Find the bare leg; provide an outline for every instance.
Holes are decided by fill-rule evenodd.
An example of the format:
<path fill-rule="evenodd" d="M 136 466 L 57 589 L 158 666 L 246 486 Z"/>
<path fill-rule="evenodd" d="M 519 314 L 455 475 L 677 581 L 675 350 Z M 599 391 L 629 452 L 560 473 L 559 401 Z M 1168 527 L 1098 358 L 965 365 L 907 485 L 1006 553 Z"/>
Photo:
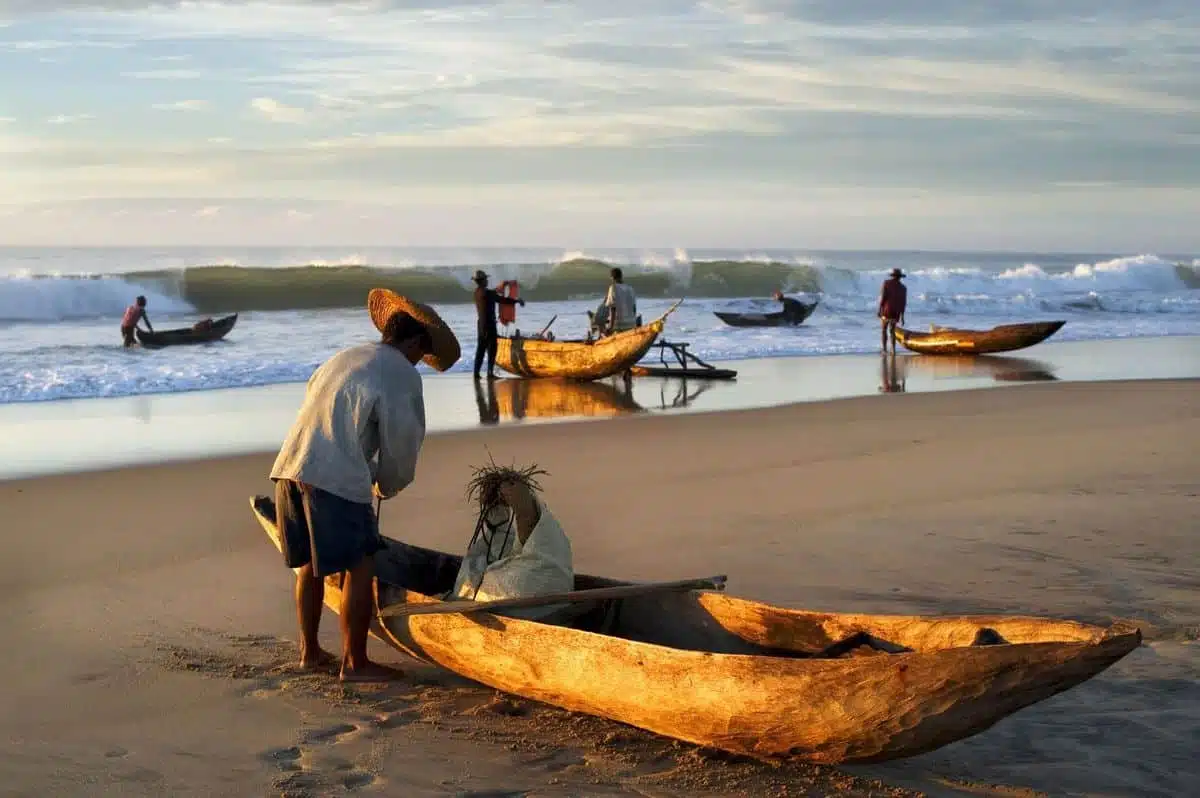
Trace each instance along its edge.
<path fill-rule="evenodd" d="M 343 640 L 342 681 L 365 682 L 389 681 L 403 676 L 401 671 L 371 662 L 367 656 L 368 633 L 374 609 L 373 581 L 374 557 L 368 556 L 345 574 L 340 619 Z"/>
<path fill-rule="evenodd" d="M 888 349 L 887 343 L 888 339 L 888 325 L 886 320 L 881 320 L 881 344 L 882 352 L 886 353 Z"/>
<path fill-rule="evenodd" d="M 333 656 L 319 647 L 319 626 L 323 607 L 324 591 L 324 582 L 313 574 L 311 562 L 297 572 L 295 595 L 301 636 L 300 653 L 300 668 L 307 670 L 315 669 L 333 662 Z"/>

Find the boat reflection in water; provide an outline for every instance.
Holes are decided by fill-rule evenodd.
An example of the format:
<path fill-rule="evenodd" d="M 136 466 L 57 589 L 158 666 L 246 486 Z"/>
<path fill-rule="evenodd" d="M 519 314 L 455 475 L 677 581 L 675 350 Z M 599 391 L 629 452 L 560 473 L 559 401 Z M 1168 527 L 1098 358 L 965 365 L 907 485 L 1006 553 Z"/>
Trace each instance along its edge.
<path fill-rule="evenodd" d="M 1027 358 L 993 355 L 965 356 L 946 356 L 913 355 L 905 358 L 908 367 L 928 373 L 935 378 L 982 378 L 991 377 L 994 381 L 1007 382 L 1054 381 L 1058 379 L 1053 373 L 1053 367 L 1047 363 Z"/>
<path fill-rule="evenodd" d="M 610 380 L 595 380 L 586 382 L 552 379 L 507 379 L 475 383 L 476 400 L 481 424 L 495 424 L 502 420 L 557 418 L 586 418 L 609 417 L 646 412 L 633 398 L 631 380 L 618 377 Z"/>
<path fill-rule="evenodd" d="M 639 378 L 638 384 L 659 383 L 657 408 L 650 396 L 642 397 L 651 401 L 646 405 L 639 403 L 633 396 L 634 379 L 626 375 L 584 382 L 552 379 L 506 379 L 488 382 L 475 381 L 475 397 L 481 425 L 490 425 L 526 419 L 606 418 L 639 414 L 655 410 L 674 410 L 688 407 L 699 396 L 712 388 L 712 381 L 703 380 Z"/>

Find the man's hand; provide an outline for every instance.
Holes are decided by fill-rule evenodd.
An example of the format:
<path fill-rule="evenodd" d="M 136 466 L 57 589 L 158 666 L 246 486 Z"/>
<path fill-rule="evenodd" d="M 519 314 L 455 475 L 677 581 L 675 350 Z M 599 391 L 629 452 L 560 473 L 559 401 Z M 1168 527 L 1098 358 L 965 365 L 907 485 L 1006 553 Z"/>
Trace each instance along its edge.
<path fill-rule="evenodd" d="M 523 307 L 526 305 L 526 301 L 523 299 L 518 299 L 519 304 Z"/>

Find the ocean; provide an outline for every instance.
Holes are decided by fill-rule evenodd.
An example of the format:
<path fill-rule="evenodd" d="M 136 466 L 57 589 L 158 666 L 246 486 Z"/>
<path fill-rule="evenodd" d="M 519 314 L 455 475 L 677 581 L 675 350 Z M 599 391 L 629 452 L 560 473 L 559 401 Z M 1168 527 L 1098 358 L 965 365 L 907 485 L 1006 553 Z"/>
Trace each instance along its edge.
<path fill-rule="evenodd" d="M 470 300 L 470 274 L 481 267 L 493 280 L 517 279 L 528 305 L 518 310 L 516 328 L 533 333 L 550 323 L 557 338 L 582 336 L 606 285 L 608 265 L 620 265 L 639 294 L 639 310 L 648 321 L 681 297 L 686 300 L 668 321 L 664 339 L 690 342 L 692 351 L 707 361 L 873 352 L 880 344 L 874 311 L 881 280 L 893 266 L 904 270 L 909 291 L 908 326 L 924 330 L 930 323 L 983 327 L 1018 321 L 1057 318 L 1068 322 L 1054 341 L 1200 334 L 1200 258 L 1185 254 L 752 251 L 494 249 L 346 248 L 0 248 L 0 404 L 179 392 L 303 382 L 323 359 L 343 347 L 375 336 L 363 308 L 368 288 L 381 284 L 435 305 L 459 336 L 465 354 L 452 371 L 470 372 L 474 345 L 474 312 Z M 123 310 L 139 293 L 148 297 L 148 313 L 156 330 L 189 325 L 200 318 L 240 312 L 238 324 L 225 340 L 210 345 L 152 350 L 122 349 L 118 327 Z M 776 310 L 769 294 L 778 287 L 821 307 L 799 328 L 735 329 L 722 324 L 712 310 Z"/>

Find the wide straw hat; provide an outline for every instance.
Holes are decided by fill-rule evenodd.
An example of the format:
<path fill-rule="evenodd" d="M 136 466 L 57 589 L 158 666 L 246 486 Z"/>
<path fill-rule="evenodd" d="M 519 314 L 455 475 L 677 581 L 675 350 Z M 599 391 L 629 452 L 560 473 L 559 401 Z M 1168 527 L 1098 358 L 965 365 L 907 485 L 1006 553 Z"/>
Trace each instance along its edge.
<path fill-rule="evenodd" d="M 460 345 L 455 335 L 431 306 L 411 301 L 389 289 L 375 288 L 369 292 L 367 304 L 370 317 L 375 327 L 382 333 L 390 320 L 397 313 L 405 313 L 423 325 L 429 334 L 433 350 L 421 359 L 437 371 L 447 371 L 461 356 Z"/>

